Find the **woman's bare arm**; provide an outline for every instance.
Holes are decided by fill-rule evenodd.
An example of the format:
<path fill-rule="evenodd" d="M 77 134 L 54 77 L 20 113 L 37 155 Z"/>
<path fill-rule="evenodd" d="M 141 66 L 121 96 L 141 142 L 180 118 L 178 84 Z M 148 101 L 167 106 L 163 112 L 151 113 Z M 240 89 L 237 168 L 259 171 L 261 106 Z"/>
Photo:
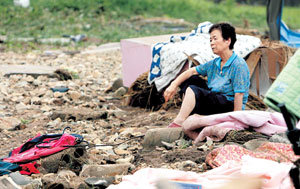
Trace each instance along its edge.
<path fill-rule="evenodd" d="M 242 110 L 243 103 L 243 99 L 244 93 L 235 93 L 234 100 L 234 111 L 237 111 Z"/>
<path fill-rule="evenodd" d="M 195 67 L 192 67 L 185 71 L 181 74 L 172 82 L 171 83 L 167 89 L 165 90 L 164 95 L 165 102 L 166 102 L 171 99 L 175 95 L 180 84 L 189 78 L 193 75 L 199 74 L 198 73 Z"/>

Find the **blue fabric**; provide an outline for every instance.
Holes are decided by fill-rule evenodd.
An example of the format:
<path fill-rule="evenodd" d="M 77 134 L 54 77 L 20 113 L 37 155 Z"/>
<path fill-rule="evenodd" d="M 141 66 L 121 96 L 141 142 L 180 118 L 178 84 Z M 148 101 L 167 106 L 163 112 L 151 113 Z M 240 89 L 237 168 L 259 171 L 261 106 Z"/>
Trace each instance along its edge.
<path fill-rule="evenodd" d="M 282 20 L 280 22 L 280 41 L 281 41 L 287 45 L 291 47 L 298 48 L 300 48 L 300 33 L 296 32 L 293 31 L 288 28 Z"/>
<path fill-rule="evenodd" d="M 160 52 L 162 47 L 166 44 L 168 43 L 157 43 L 157 45 L 156 43 L 152 49 L 152 61 L 150 69 L 150 81 L 157 77 L 160 77 L 161 76 L 160 61 Z M 153 72 L 154 69 L 158 70 L 158 72 Z M 157 59 L 153 58 L 157 56 L 158 57 Z"/>
<path fill-rule="evenodd" d="M 19 165 L 7 162 L 0 161 L 0 176 L 11 173 L 11 172 L 15 171 L 21 167 Z"/>
<path fill-rule="evenodd" d="M 222 73 L 220 68 L 221 58 L 219 57 L 215 59 L 204 64 L 199 65 L 195 68 L 199 74 L 203 76 L 207 76 L 208 83 L 208 87 L 212 92 L 216 92 L 224 94 L 229 101 L 234 101 L 234 93 L 244 93 L 243 100 L 243 109 L 245 109 L 245 105 L 248 99 L 250 82 L 250 75 L 249 70 L 247 64 L 244 59 L 238 56 L 233 52 L 232 56 L 228 60 L 222 68 Z"/>
<path fill-rule="evenodd" d="M 183 41 L 189 36 L 193 36 L 197 34 L 195 33 L 204 33 L 209 31 L 204 31 L 205 29 L 208 30 L 212 24 L 213 23 L 207 22 L 202 23 L 204 24 L 199 24 L 199 26 L 192 31 L 188 36 L 171 36 L 169 42 L 166 43 L 162 42 L 155 44 L 152 48 L 152 60 L 150 68 L 149 76 L 149 80 L 150 82 L 154 79 L 161 76 L 160 59 L 161 54 L 160 52 L 163 46 L 169 43 L 174 43 L 177 41 Z"/>
<path fill-rule="evenodd" d="M 300 48 L 300 33 L 298 32 L 293 31 L 289 29 L 283 21 L 282 18 L 282 12 L 284 5 L 284 1 L 282 1 L 282 5 L 281 11 L 276 20 L 277 26 L 279 27 L 280 35 L 280 41 L 281 41 L 287 45 L 294 48 Z"/>

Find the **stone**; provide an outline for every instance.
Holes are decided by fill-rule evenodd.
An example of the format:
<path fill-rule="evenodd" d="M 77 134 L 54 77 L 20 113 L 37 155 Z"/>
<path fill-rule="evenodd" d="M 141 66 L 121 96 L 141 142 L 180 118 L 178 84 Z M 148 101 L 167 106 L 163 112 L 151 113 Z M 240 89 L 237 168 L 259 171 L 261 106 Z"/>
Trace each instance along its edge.
<path fill-rule="evenodd" d="M 119 175 L 123 175 L 128 173 L 128 170 L 131 166 L 131 164 L 116 164 L 98 165 L 86 165 L 88 164 L 84 165 L 80 174 L 81 177 L 103 177 Z"/>
<path fill-rule="evenodd" d="M 179 170 L 180 169 L 181 170 L 185 170 L 183 169 L 189 167 L 192 168 L 197 167 L 197 164 L 194 162 L 190 160 L 188 160 L 186 161 L 180 162 Z"/>
<path fill-rule="evenodd" d="M 118 145 L 117 149 L 125 150 L 130 146 L 128 144 L 124 143 L 119 145 Z"/>
<path fill-rule="evenodd" d="M 11 178 L 6 176 L 2 176 L 0 179 L 0 188 L 7 189 L 21 189 L 21 187 L 16 184 Z"/>
<path fill-rule="evenodd" d="M 90 186 L 105 186 L 102 188 L 105 188 L 111 184 L 113 184 L 113 183 L 116 179 L 116 178 L 112 176 L 110 177 L 90 177 L 85 179 L 85 183 L 86 183 Z M 105 185 L 103 184 L 106 183 Z"/>
<path fill-rule="evenodd" d="M 164 147 L 168 150 L 170 150 L 174 148 L 174 145 L 171 143 L 169 143 L 162 141 L 161 142 L 163 146 Z"/>
<path fill-rule="evenodd" d="M 16 105 L 16 110 L 19 112 L 21 112 L 28 109 L 28 107 L 24 104 L 22 102 Z"/>
<path fill-rule="evenodd" d="M 31 104 L 37 105 L 41 105 L 41 99 L 38 97 L 32 97 L 31 100 Z"/>
<path fill-rule="evenodd" d="M 66 108 L 66 109 L 54 111 L 50 118 L 53 120 L 59 118 L 64 121 L 72 120 L 76 121 L 83 120 L 93 120 L 102 119 L 106 119 L 108 114 L 107 111 L 94 111 L 90 109 L 86 108 Z"/>
<path fill-rule="evenodd" d="M 54 92 L 53 95 L 54 98 L 59 98 L 63 96 L 63 93 L 59 92 Z"/>
<path fill-rule="evenodd" d="M 95 79 L 99 78 L 100 74 L 98 70 L 96 70 L 92 72 L 93 79 L 94 77 Z"/>
<path fill-rule="evenodd" d="M 92 155 L 100 154 L 100 150 L 94 148 L 89 150 L 89 154 L 94 154 Z"/>
<path fill-rule="evenodd" d="M 123 87 L 123 80 L 120 78 L 117 79 L 113 82 L 111 90 L 114 91 L 115 91 L 121 87 Z"/>
<path fill-rule="evenodd" d="M 122 149 L 117 148 L 114 150 L 115 154 L 120 155 L 126 155 L 130 154 L 130 152 Z"/>
<path fill-rule="evenodd" d="M 93 177 L 92 177 L 85 179 L 85 183 L 92 187 L 100 187 L 104 188 L 108 187 L 108 183 L 105 179 Z"/>
<path fill-rule="evenodd" d="M 48 112 L 53 109 L 49 106 L 42 106 L 41 109 L 43 112 Z"/>
<path fill-rule="evenodd" d="M 97 146 L 96 149 L 99 150 L 100 150 L 107 153 L 108 154 L 116 155 L 115 154 L 112 146 Z"/>
<path fill-rule="evenodd" d="M 126 164 L 130 163 L 134 161 L 134 156 L 130 155 L 129 156 L 125 158 L 119 159 L 116 160 L 116 163 L 121 164 Z"/>
<path fill-rule="evenodd" d="M 69 91 L 70 96 L 73 101 L 78 101 L 80 99 L 81 95 L 79 92 L 75 91 L 71 91 L 70 93 Z"/>
<path fill-rule="evenodd" d="M 202 145 L 196 148 L 198 149 L 198 150 L 206 152 L 207 151 L 211 151 L 213 149 L 214 145 L 213 140 L 211 139 L 207 139 L 207 141 Z"/>
<path fill-rule="evenodd" d="M 144 151 L 150 151 L 154 149 L 155 149 L 156 146 L 163 146 L 162 141 L 170 143 L 174 142 L 179 139 L 183 136 L 183 133 L 182 128 L 158 128 L 156 129 L 151 129 L 146 132 L 143 143 Z"/>
<path fill-rule="evenodd" d="M 268 140 L 271 142 L 282 143 L 289 144 L 291 143 L 287 137 L 285 133 L 280 133 L 282 134 L 276 134 L 272 135 L 270 139 Z"/>
<path fill-rule="evenodd" d="M 0 178 L 0 188 L 7 189 L 35 189 L 42 188 L 42 183 L 38 180 L 32 180 L 30 177 L 21 175 L 18 171 L 16 172 L 10 173 L 9 175 L 5 175 Z"/>
<path fill-rule="evenodd" d="M 120 109 L 116 109 L 118 110 L 109 110 L 109 113 L 117 117 L 117 118 L 121 118 L 126 115 L 126 112 Z"/>
<path fill-rule="evenodd" d="M 247 142 L 242 145 L 247 149 L 252 151 L 259 147 L 260 145 L 268 141 L 266 140 L 268 139 L 264 139 L 260 138 L 261 139 L 254 139 Z"/>
<path fill-rule="evenodd" d="M 1 118 L 0 116 L 0 121 L 1 129 L 3 129 L 8 130 L 16 127 L 17 126 L 21 124 L 21 120 L 18 119 L 13 117 L 7 117 Z"/>
<path fill-rule="evenodd" d="M 74 171 L 68 170 L 62 170 L 57 173 L 58 177 L 63 178 L 64 178 L 71 180 L 69 179 L 77 176 L 76 173 L 72 172 Z"/>
<path fill-rule="evenodd" d="M 5 65 L 0 65 L 0 69 L 4 75 L 5 76 L 17 75 L 22 74 L 30 75 L 35 78 L 36 78 L 39 76 L 44 75 L 50 77 L 54 77 L 54 73 L 55 69 L 54 67 L 45 66 L 37 65 L 7 65 L 3 64 Z"/>
<path fill-rule="evenodd" d="M 98 138 L 97 138 L 93 140 L 93 143 L 98 144 L 100 144 L 102 141 Z"/>
<path fill-rule="evenodd" d="M 43 184 L 43 188 L 71 188 L 70 184 L 70 180 L 67 180 L 64 178 L 57 177 L 57 176 L 53 174 L 54 175 L 47 174 L 45 175 L 41 178 L 41 180 Z"/>
<path fill-rule="evenodd" d="M 86 150 L 83 148 L 69 148 L 62 151 L 40 159 L 40 164 L 42 165 L 38 168 L 42 173 L 56 173 L 60 170 L 60 168 L 70 169 L 74 171 L 75 173 L 77 170 L 78 174 L 80 170 L 87 158 Z M 40 168 L 44 169 L 41 171 Z M 43 172 L 42 171 L 46 171 L 44 172 Z"/>
<path fill-rule="evenodd" d="M 100 96 L 97 97 L 100 102 L 106 102 L 106 99 L 104 97 Z"/>
<path fill-rule="evenodd" d="M 16 184 L 21 185 L 27 185 L 33 181 L 28 179 L 24 176 L 22 175 L 21 175 L 19 171 L 15 171 L 17 172 L 13 172 L 9 174 L 9 176 Z"/>
<path fill-rule="evenodd" d="M 37 86 L 42 85 L 42 82 L 40 80 L 36 79 L 33 81 L 33 85 Z"/>
<path fill-rule="evenodd" d="M 114 93 L 115 96 L 120 97 L 124 96 L 127 92 L 127 89 L 125 87 L 121 87 L 117 89 Z"/>
<path fill-rule="evenodd" d="M 5 105 L 1 105 L 0 103 L 0 110 L 3 110 L 7 108 L 7 106 Z"/>
<path fill-rule="evenodd" d="M 33 83 L 33 82 L 35 79 L 30 75 L 26 77 L 25 80 L 26 81 L 29 83 Z"/>

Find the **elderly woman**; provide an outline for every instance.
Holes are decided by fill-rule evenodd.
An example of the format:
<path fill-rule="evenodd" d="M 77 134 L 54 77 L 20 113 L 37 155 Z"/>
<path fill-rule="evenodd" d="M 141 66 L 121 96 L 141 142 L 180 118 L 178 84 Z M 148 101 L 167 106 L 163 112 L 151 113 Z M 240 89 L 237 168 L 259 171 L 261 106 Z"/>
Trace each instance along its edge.
<path fill-rule="evenodd" d="M 164 98 L 166 102 L 173 97 L 177 91 L 178 86 L 181 90 L 180 93 L 183 97 L 183 101 L 179 113 L 169 127 L 181 127 L 182 123 L 186 120 L 189 115 L 194 114 L 207 115 L 232 111 L 236 111 L 244 109 L 247 101 L 250 82 L 249 71 L 248 67 L 244 59 L 240 57 L 233 51 L 233 47 L 236 41 L 236 37 L 235 28 L 227 23 L 219 23 L 212 26 L 209 31 L 211 48 L 214 54 L 220 56 L 206 63 L 190 68 L 178 76 L 169 86 L 164 93 Z M 207 82 L 198 76 L 207 76 Z"/>

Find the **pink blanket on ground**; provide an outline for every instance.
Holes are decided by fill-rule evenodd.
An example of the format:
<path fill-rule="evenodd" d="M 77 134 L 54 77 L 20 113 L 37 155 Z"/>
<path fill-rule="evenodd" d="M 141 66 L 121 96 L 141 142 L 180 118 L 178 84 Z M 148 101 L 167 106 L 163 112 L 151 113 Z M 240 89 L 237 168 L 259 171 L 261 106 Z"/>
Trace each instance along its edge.
<path fill-rule="evenodd" d="M 228 162 L 219 167 L 213 169 L 201 174 L 198 174 L 194 172 L 187 172 L 176 170 L 156 168 L 145 168 L 140 170 L 136 172 L 132 175 L 124 176 L 121 183 L 117 185 L 112 185 L 107 188 L 110 189 L 155 189 L 155 182 L 161 179 L 165 179 L 173 181 L 191 182 L 196 183 L 202 185 L 203 189 L 212 189 L 221 188 L 228 182 L 232 179 L 237 178 L 241 176 L 253 177 L 257 177 L 262 179 L 262 189 L 287 189 L 294 188 L 290 179 L 289 175 L 289 171 L 293 165 L 290 163 L 278 163 L 270 160 L 260 159 L 255 158 L 248 156 L 244 156 L 240 162 Z"/>
<path fill-rule="evenodd" d="M 256 131 L 264 134 L 269 135 L 285 132 L 287 129 L 287 127 L 282 114 L 277 112 L 273 113 L 262 111 L 248 110 L 243 111 L 237 111 L 226 113 L 211 115 L 207 116 L 203 116 L 195 114 L 191 116 L 189 116 L 182 126 L 183 126 L 185 130 L 195 130 L 203 128 L 199 133 L 198 137 L 195 140 L 195 142 L 203 141 L 206 137 L 210 137 L 212 139 L 216 141 L 223 139 L 227 132 L 231 130 L 242 130 L 251 127 Z"/>
<path fill-rule="evenodd" d="M 235 161 L 240 162 L 243 156 L 246 155 L 257 158 L 264 159 L 272 160 L 278 162 L 291 162 L 289 163 L 296 161 L 300 156 L 295 155 L 291 144 L 275 143 L 269 142 L 265 142 L 253 151 L 248 150 L 240 146 L 236 145 L 226 145 L 222 147 L 212 150 L 206 157 L 206 163 L 210 165 L 210 166 L 214 168 L 220 166 L 225 163 L 229 161 Z"/>

